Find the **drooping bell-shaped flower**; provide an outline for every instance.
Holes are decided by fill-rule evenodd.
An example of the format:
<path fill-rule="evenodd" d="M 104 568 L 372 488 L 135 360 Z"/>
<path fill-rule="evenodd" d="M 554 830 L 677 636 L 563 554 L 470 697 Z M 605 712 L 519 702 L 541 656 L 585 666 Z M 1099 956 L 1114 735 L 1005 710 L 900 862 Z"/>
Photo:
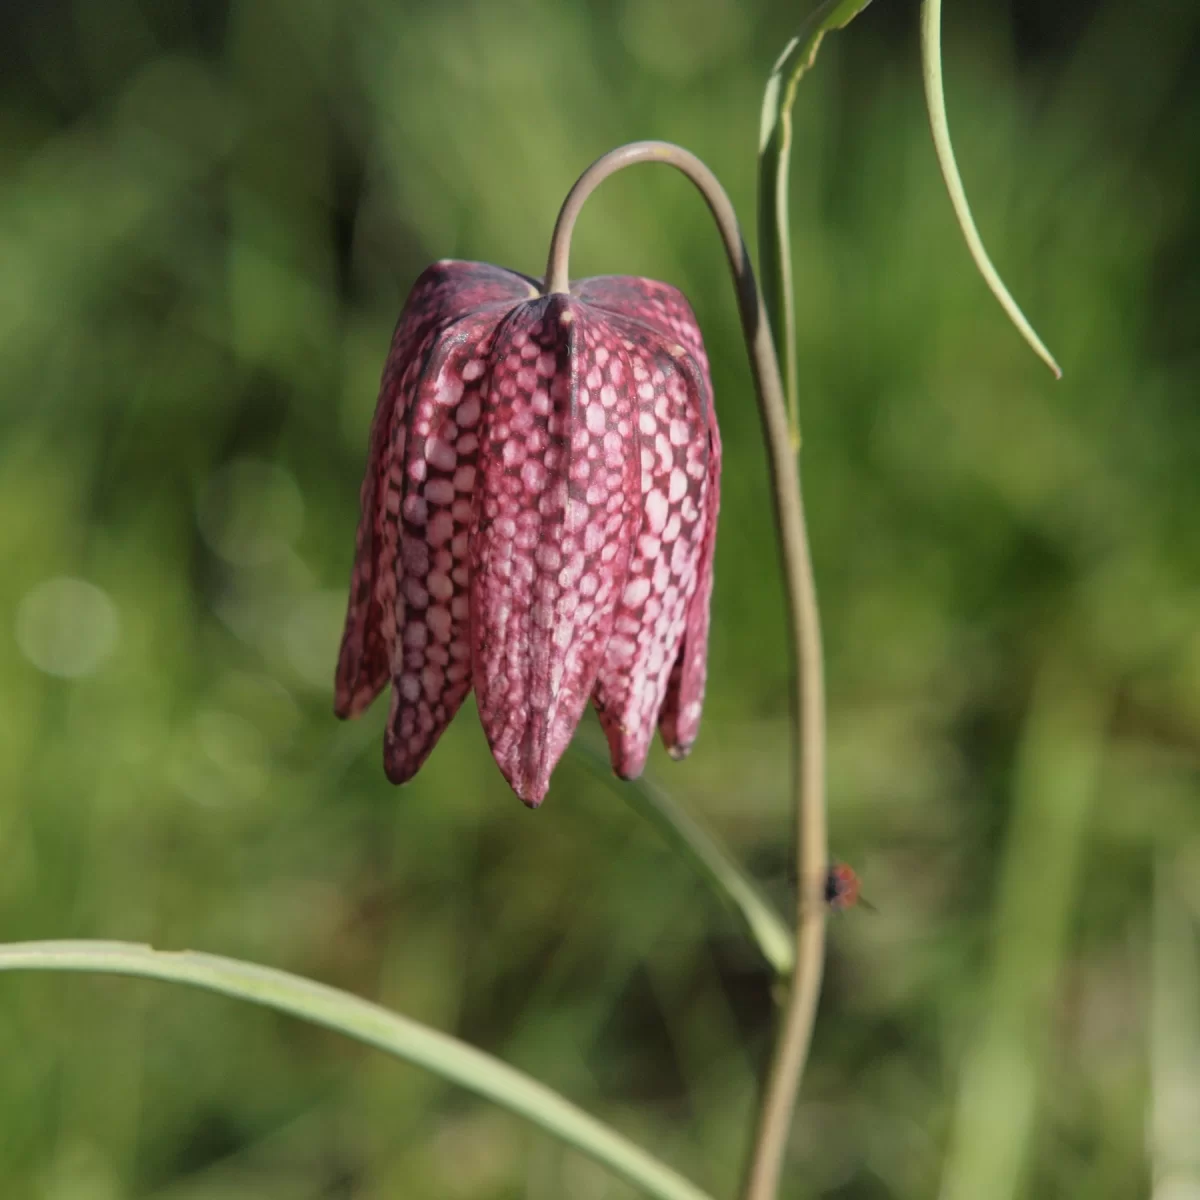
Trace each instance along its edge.
<path fill-rule="evenodd" d="M 704 691 L 713 548 L 719 498 L 720 449 L 704 347 L 690 307 L 678 290 L 631 276 L 575 282 L 568 293 L 543 294 L 534 280 L 490 265 L 443 260 L 418 279 L 395 331 L 372 427 L 348 611 L 336 678 L 336 713 L 344 718 L 362 713 L 390 679 L 393 692 L 384 748 L 386 775 L 397 784 L 412 778 L 472 687 L 492 754 L 520 799 L 537 806 L 590 698 L 597 708 L 619 776 L 641 773 L 656 725 L 673 756 L 686 755 L 696 735 Z"/>

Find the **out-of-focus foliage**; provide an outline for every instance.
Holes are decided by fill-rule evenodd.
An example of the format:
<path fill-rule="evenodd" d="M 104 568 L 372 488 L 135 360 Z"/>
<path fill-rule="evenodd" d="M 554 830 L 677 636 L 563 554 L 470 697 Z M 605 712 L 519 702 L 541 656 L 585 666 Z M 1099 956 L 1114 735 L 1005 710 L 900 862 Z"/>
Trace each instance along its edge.
<path fill-rule="evenodd" d="M 650 1146 L 720 1196 L 732 1192 L 769 1027 L 769 980 L 722 907 L 584 764 L 567 757 L 543 810 L 530 814 L 506 791 L 468 705 L 413 785 L 393 791 L 380 767 L 382 704 L 358 725 L 333 721 L 330 693 L 368 424 L 390 330 L 410 283 L 428 260 L 453 254 L 540 272 L 556 207 L 578 171 L 608 147 L 642 136 L 678 140 L 706 159 L 750 219 L 761 85 L 802 13 L 779 0 L 445 1 L 440 4 L 61 0 L 4 6 L 0 49 L 0 938 L 111 936 L 253 958 L 348 987 L 499 1053 Z M 798 1115 L 786 1195 L 859 1198 L 990 1194 L 1121 1199 L 1149 1193 L 1156 1172 L 1188 1170 L 1187 1059 L 1200 1009 L 1163 994 L 1195 978 L 1180 956 L 1200 916 L 1200 238 L 1194 209 L 1200 157 L 1200 12 L 1191 1 L 947 5 L 946 85 L 960 164 L 988 247 L 1067 371 L 1056 385 L 1001 318 L 962 249 L 929 145 L 916 58 L 915 6 L 882 0 L 825 50 L 798 103 L 792 186 L 806 486 L 829 658 L 833 841 L 881 912 L 837 919 L 814 1054 Z M 263 1012 L 142 982 L 9 976 L 0 986 L 0 1194 L 62 1200 L 343 1197 L 617 1198 L 629 1191 L 517 1122 L 381 1056 Z M 606 184 L 580 222 L 575 272 L 658 275 L 690 294 L 709 342 L 727 450 L 708 708 L 702 738 L 684 766 L 653 756 L 651 771 L 723 836 L 786 906 L 787 656 L 762 453 L 726 268 L 702 204 L 674 174 L 643 168 Z"/>

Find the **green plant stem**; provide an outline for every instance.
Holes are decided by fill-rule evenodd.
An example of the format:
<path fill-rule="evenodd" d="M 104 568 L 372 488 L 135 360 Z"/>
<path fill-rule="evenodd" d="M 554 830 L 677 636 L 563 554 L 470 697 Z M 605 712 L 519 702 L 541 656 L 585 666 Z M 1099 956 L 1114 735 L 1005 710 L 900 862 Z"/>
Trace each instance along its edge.
<path fill-rule="evenodd" d="M 765 959 L 781 979 L 791 975 L 795 951 L 792 932 L 753 881 L 720 844 L 705 830 L 663 789 L 645 778 L 623 781 L 613 774 L 606 754 L 586 744 L 577 736 L 571 750 L 596 777 L 601 779 L 625 800 L 635 812 L 655 826 L 710 885 L 713 890 L 739 919 Z"/>
<path fill-rule="evenodd" d="M 136 976 L 189 985 L 265 1006 L 334 1030 L 427 1069 L 522 1116 L 660 1200 L 712 1200 L 704 1192 L 617 1133 L 528 1076 L 473 1047 L 353 995 L 285 972 L 203 953 L 158 951 L 147 946 L 115 942 L 48 941 L 0 945 L 0 971 L 37 970 L 70 971 Z"/>
<path fill-rule="evenodd" d="M 789 213 L 789 175 L 793 109 L 800 79 L 812 68 L 825 33 L 846 27 L 872 0 L 828 0 L 811 14 L 777 60 L 768 79 L 761 115 L 759 148 L 758 213 L 759 266 L 764 298 L 776 346 L 781 356 L 793 450 L 800 449 L 800 435 L 796 328 Z"/>
<path fill-rule="evenodd" d="M 1200 1194 L 1200 1143 L 1195 1134 L 1200 1125 L 1200 1097 L 1196 1085 L 1196 1064 L 1200 1062 L 1200 943 L 1185 901 L 1191 882 L 1180 850 L 1165 839 L 1155 858 L 1149 974 L 1149 1067 L 1150 1115 L 1148 1134 L 1151 1178 L 1155 1181 L 1153 1195 L 1160 1197 Z"/>
<path fill-rule="evenodd" d="M 772 1054 L 742 1192 L 743 1200 L 774 1200 L 778 1184 L 798 1088 L 808 1053 L 823 970 L 825 931 L 824 882 L 828 863 L 825 800 L 825 727 L 823 670 L 819 618 L 798 469 L 792 445 L 783 386 L 764 304 L 731 202 L 714 175 L 698 158 L 679 147 L 663 142 L 640 142 L 621 147 L 593 163 L 571 189 L 558 217 L 548 258 L 545 291 L 562 293 L 569 289 L 568 259 L 571 234 L 582 205 L 600 182 L 619 170 L 637 163 L 659 162 L 681 171 L 701 192 L 718 226 L 732 270 L 768 454 L 773 497 L 795 660 L 793 705 L 797 721 L 794 754 L 797 900 L 795 968 Z"/>
<path fill-rule="evenodd" d="M 991 291 L 1026 342 L 1059 379 L 1063 376 L 1061 369 L 1012 296 L 989 257 L 974 222 L 957 166 L 948 128 L 942 72 L 941 35 L 941 0 L 921 0 L 920 37 L 924 86 L 935 151 L 954 212 L 976 266 Z"/>
<path fill-rule="evenodd" d="M 1090 812 L 1102 777 L 1104 737 L 1113 707 L 1112 691 L 1084 675 L 1070 660 L 1051 658 L 1041 669 L 1018 749 L 1012 814 L 1007 832 L 994 919 L 990 979 L 979 1028 L 964 1057 L 940 1195 L 941 1200 L 1011 1200 L 1027 1191 L 1021 1179 L 1037 1132 L 1037 1097 L 1046 1066 L 1056 991 L 1066 949 Z"/>

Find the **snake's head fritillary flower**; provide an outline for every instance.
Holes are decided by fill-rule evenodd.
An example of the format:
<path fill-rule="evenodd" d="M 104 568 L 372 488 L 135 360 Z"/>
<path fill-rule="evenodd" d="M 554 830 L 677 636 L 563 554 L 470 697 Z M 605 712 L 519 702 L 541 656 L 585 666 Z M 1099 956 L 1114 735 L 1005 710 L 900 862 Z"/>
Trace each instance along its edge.
<path fill-rule="evenodd" d="M 669 752 L 682 758 L 696 737 L 703 694 L 721 457 L 706 356 L 692 310 L 678 290 L 630 276 L 575 282 L 568 293 L 543 294 L 535 280 L 485 264 L 443 261 L 429 268 L 415 284 L 394 334 L 371 432 L 346 626 L 336 676 L 336 714 L 359 715 L 391 680 L 391 706 L 383 750 L 387 776 L 397 784 L 414 776 L 472 687 L 493 757 L 517 795 L 537 806 L 590 698 L 596 705 L 617 774 L 629 778 L 642 772 L 656 725 Z"/>

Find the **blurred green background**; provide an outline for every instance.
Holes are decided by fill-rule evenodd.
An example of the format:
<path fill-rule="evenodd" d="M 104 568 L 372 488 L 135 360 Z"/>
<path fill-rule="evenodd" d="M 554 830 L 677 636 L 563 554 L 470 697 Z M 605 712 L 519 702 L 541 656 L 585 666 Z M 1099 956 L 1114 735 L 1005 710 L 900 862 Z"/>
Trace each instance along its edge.
<path fill-rule="evenodd" d="M 540 274 L 557 205 L 581 168 L 614 144 L 648 136 L 680 141 L 709 162 L 751 223 L 759 101 L 769 67 L 809 6 L 768 0 L 213 2 L 9 1 L 0 19 L 0 938 L 112 937 L 249 957 L 349 988 L 462 1036 L 543 1079 L 724 1197 L 733 1194 L 771 1023 L 770 979 L 730 916 L 652 829 L 569 754 L 540 813 L 527 812 L 502 783 L 469 702 L 415 782 L 392 790 L 379 761 L 385 703 L 347 727 L 331 717 L 331 690 L 370 414 L 391 329 L 412 279 L 435 257 L 477 258 Z M 1067 372 L 1057 385 L 1007 325 L 969 263 L 943 191 L 924 120 L 913 0 L 883 0 L 828 42 L 799 99 L 792 187 L 808 508 L 825 623 L 831 718 L 831 837 L 881 912 L 836 918 L 812 1062 L 796 1117 L 787 1198 L 1200 1196 L 1200 284 L 1199 10 L 1191 0 L 1069 3 L 950 0 L 945 35 L 950 123 L 979 224 L 1004 275 Z M 419 1197 L 617 1200 L 631 1190 L 511 1117 L 406 1066 L 264 1011 L 148 982 L 56 976 L 0 977 L 0 1195 L 51 1200 Z M 762 447 L 726 268 L 705 207 L 675 173 L 640 168 L 606 184 L 580 221 L 574 273 L 645 273 L 685 289 L 708 339 L 727 450 L 707 710 L 701 739 L 686 765 L 654 752 L 650 772 L 722 836 L 787 912 L 788 661 Z"/>

